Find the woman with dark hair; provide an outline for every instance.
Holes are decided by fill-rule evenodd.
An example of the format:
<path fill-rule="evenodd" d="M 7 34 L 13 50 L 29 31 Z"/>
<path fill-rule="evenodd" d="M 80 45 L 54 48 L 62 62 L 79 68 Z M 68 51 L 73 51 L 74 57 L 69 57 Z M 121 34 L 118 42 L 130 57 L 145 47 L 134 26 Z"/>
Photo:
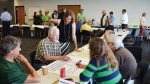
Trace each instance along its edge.
<path fill-rule="evenodd" d="M 71 11 L 67 11 L 64 15 L 64 19 L 52 19 L 51 18 L 50 23 L 54 23 L 54 24 L 58 25 L 58 27 L 60 31 L 59 41 L 63 44 L 61 45 L 62 49 L 62 54 L 67 54 L 69 49 L 70 41 L 73 40 L 75 46 L 75 50 L 78 51 L 79 51 L 77 45 L 76 34 L 76 30 L 75 17 L 74 13 Z M 72 36 L 72 40 L 71 38 Z"/>
<path fill-rule="evenodd" d="M 90 61 L 89 63 L 84 70 L 80 75 L 80 80 L 81 84 L 89 81 L 90 79 L 91 78 L 95 80 L 96 84 L 115 84 L 119 83 L 123 80 L 121 80 L 122 77 L 118 68 L 118 63 L 113 53 L 103 39 L 102 39 L 98 37 L 91 39 L 89 43 L 90 57 Z M 79 63 L 78 66 L 79 68 L 83 68 L 86 66 Z"/>

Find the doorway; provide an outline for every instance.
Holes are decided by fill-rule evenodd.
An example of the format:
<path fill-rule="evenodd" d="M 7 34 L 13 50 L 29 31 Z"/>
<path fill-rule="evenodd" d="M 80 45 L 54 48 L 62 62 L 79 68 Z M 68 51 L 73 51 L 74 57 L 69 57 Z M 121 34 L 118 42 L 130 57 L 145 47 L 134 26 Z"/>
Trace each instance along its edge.
<path fill-rule="evenodd" d="M 16 24 L 21 24 L 19 25 L 25 24 L 25 17 L 24 6 L 15 6 L 16 14 Z"/>
<path fill-rule="evenodd" d="M 74 12 L 75 16 L 75 20 L 77 23 L 77 18 L 76 18 L 79 11 L 80 11 L 81 7 L 80 5 L 58 5 L 58 11 L 63 10 L 65 7 L 67 11 L 68 10 L 72 10 Z"/>

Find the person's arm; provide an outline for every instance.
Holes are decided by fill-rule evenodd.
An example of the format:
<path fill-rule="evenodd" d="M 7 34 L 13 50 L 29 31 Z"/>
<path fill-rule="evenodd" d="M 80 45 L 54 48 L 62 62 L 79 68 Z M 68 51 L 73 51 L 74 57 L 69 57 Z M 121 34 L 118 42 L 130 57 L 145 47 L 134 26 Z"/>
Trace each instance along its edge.
<path fill-rule="evenodd" d="M 49 22 L 52 23 L 59 25 L 61 20 L 62 19 L 50 19 Z"/>
<path fill-rule="evenodd" d="M 68 56 L 54 56 L 44 55 L 44 59 L 45 61 L 56 60 L 61 60 L 66 61 L 70 59 Z"/>
<path fill-rule="evenodd" d="M 29 71 L 30 74 L 29 75 L 25 81 L 24 83 L 35 83 L 40 82 L 40 77 L 37 73 L 36 71 L 28 61 L 23 55 L 21 55 L 17 56 L 16 60 L 17 59 L 24 64 L 25 64 L 25 65 Z"/>
<path fill-rule="evenodd" d="M 78 50 L 78 49 L 76 37 L 76 24 L 74 22 L 72 25 L 72 38 L 75 46 L 75 50 L 79 51 Z"/>
<path fill-rule="evenodd" d="M 87 66 L 88 65 L 82 64 L 81 63 L 81 59 L 80 61 L 76 63 L 76 66 L 81 69 L 85 69 Z"/>
<path fill-rule="evenodd" d="M 91 79 L 93 75 L 97 70 L 97 68 L 94 63 L 97 61 L 95 60 L 91 60 L 87 66 L 83 71 L 82 73 L 81 71 L 80 78 L 80 82 L 81 84 L 89 81 L 90 79 L 90 77 Z M 91 72 L 91 70 L 92 70 L 92 71 Z"/>

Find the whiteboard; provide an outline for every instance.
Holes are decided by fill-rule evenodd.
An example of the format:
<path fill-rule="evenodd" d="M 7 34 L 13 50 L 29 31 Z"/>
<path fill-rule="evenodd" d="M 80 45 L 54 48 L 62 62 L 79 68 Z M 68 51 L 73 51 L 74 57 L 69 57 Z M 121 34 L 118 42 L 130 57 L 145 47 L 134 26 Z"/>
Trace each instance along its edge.
<path fill-rule="evenodd" d="M 29 12 L 28 13 L 29 17 L 28 15 L 29 19 L 33 19 L 34 12 L 37 12 L 37 15 L 40 9 L 38 8 L 29 8 Z"/>

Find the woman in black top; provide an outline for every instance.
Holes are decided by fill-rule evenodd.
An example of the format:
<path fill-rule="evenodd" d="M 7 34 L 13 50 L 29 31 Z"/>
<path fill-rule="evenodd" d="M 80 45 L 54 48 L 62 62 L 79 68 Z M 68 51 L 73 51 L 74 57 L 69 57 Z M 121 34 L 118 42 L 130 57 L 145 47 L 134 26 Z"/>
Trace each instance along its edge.
<path fill-rule="evenodd" d="M 77 45 L 76 34 L 76 30 L 75 17 L 73 12 L 72 11 L 68 11 L 64 14 L 64 18 L 62 19 L 51 19 L 50 22 L 53 23 L 57 24 L 60 31 L 59 41 L 62 43 L 62 53 L 67 54 L 69 48 L 70 42 L 72 39 L 73 41 L 75 46 L 75 50 L 78 51 L 79 51 Z"/>

